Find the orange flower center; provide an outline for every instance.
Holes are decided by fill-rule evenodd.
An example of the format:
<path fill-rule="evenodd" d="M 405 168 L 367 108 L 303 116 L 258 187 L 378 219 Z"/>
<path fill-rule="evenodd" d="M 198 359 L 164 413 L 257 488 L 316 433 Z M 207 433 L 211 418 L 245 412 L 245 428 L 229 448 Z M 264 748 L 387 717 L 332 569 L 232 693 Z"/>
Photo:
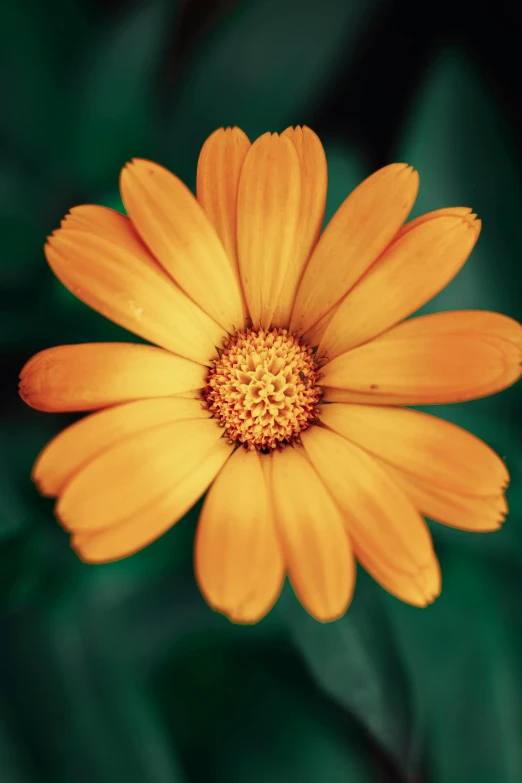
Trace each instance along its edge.
<path fill-rule="evenodd" d="M 208 374 L 204 395 L 207 406 L 230 439 L 244 445 L 246 448 L 267 451 L 289 444 L 316 420 L 317 408 L 322 392 L 316 384 L 319 377 L 319 368 L 311 348 L 285 329 L 276 328 L 256 330 L 249 328 L 228 338 L 223 350 Z"/>

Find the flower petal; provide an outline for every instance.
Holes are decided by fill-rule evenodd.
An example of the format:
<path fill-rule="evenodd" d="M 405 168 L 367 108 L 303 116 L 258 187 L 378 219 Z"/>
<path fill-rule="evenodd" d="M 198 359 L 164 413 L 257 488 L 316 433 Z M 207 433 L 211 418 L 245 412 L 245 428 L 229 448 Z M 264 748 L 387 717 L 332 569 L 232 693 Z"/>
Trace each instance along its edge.
<path fill-rule="evenodd" d="M 233 447 L 220 439 L 195 467 L 178 482 L 172 482 L 167 491 L 157 497 L 145 508 L 134 512 L 122 522 L 102 530 L 73 533 L 71 545 L 83 561 L 93 563 L 110 562 L 124 558 L 140 550 L 161 536 L 185 515 L 206 490 L 231 454 Z"/>
<path fill-rule="evenodd" d="M 504 463 L 491 448 L 478 438 L 460 427 L 431 415 L 413 410 L 398 408 L 334 403 L 320 406 L 320 419 L 328 427 L 372 454 L 410 475 L 413 479 L 444 490 L 461 494 L 486 496 L 498 494 L 506 488 L 509 481 L 509 475 Z"/>
<path fill-rule="evenodd" d="M 312 427 L 302 433 L 301 438 L 305 449 L 312 463 L 343 514 L 356 556 L 363 566 L 381 585 L 401 599 L 415 605 L 424 606 L 432 601 L 440 591 L 440 572 L 427 525 L 404 493 L 370 455 L 346 439 L 326 428 Z"/>
<path fill-rule="evenodd" d="M 471 215 L 471 207 L 445 207 L 441 209 L 436 209 L 431 212 L 426 212 L 408 223 L 405 223 L 398 231 L 394 241 L 400 238 L 408 231 L 426 221 L 436 217 L 464 217 L 469 216 L 470 220 L 476 219 L 477 215 Z M 307 341 L 311 346 L 319 345 L 328 325 L 344 301 L 343 299 L 335 305 L 312 326 L 303 333 L 303 339 Z M 346 296 L 350 295 L 349 291 Z"/>
<path fill-rule="evenodd" d="M 254 623 L 261 619 L 274 604 L 281 590 L 284 579 L 284 564 L 280 545 L 278 541 L 260 456 L 257 452 L 246 452 L 241 448 L 236 450 L 216 479 L 205 500 L 198 524 L 195 545 L 195 569 L 200 590 L 209 604 L 235 622 Z"/>
<path fill-rule="evenodd" d="M 301 207 L 301 174 L 299 158 L 295 147 L 287 137 L 267 133 L 260 137 L 252 144 L 244 162 L 239 182 L 238 199 L 237 233 L 240 274 L 248 308 L 254 327 L 268 328 L 293 257 L 298 246 L 297 232 Z"/>
<path fill-rule="evenodd" d="M 436 217 L 451 216 L 458 216 L 462 217 L 469 216 L 470 221 L 476 217 L 476 215 L 471 215 L 471 208 L 465 207 L 452 207 L 439 209 L 422 215 L 411 221 L 403 225 L 398 232 L 394 241 L 401 237 L 408 231 L 426 221 Z M 302 334 L 303 338 L 312 346 L 318 346 L 327 328 L 333 317 L 345 300 L 344 298 L 332 308 L 323 316 L 309 329 Z M 350 291 L 345 297 L 350 296 Z"/>
<path fill-rule="evenodd" d="M 419 181 L 417 172 L 405 164 L 397 163 L 384 167 L 363 181 L 347 198 L 339 208 L 325 229 L 308 263 L 297 292 L 290 325 L 291 331 L 305 332 L 332 308 L 351 288 L 389 244 L 410 212 L 417 194 Z"/>
<path fill-rule="evenodd" d="M 136 234 L 130 219 L 113 210 L 99 206 L 81 206 L 71 210 L 62 223 L 62 227 L 49 236 L 45 251 L 48 262 L 58 279 L 79 299 L 109 319 L 132 332 L 170 351 L 205 364 L 216 354 L 215 346 L 220 345 L 225 332 L 172 281 L 155 260 Z"/>
<path fill-rule="evenodd" d="M 408 320 L 372 341 L 343 354 L 325 365 L 320 383 L 329 387 L 325 392 L 324 401 L 409 405 L 458 402 L 487 396 L 502 390 L 516 382 L 522 373 L 522 325 L 506 316 L 486 311 L 455 311 L 427 315 Z"/>
<path fill-rule="evenodd" d="M 203 409 L 200 401 L 173 397 L 139 400 L 106 409 L 88 416 L 66 428 L 51 440 L 38 456 L 33 468 L 32 477 L 42 494 L 51 496 L 59 494 L 68 480 L 81 468 L 99 454 L 128 436 L 154 427 L 160 424 L 180 420 L 196 418 L 209 418 L 210 414 Z"/>
<path fill-rule="evenodd" d="M 196 302 L 212 318 L 229 332 L 242 328 L 243 318 L 241 295 L 231 264 L 212 225 L 190 190 L 173 174 L 161 166 L 147 160 L 135 159 L 121 171 L 120 186 L 123 203 L 138 233 L 162 266 L 188 296 Z"/>
<path fill-rule="evenodd" d="M 488 532 L 498 530 L 504 521 L 508 510 L 507 502 L 503 493 L 487 496 L 471 496 L 443 490 L 425 481 L 418 480 L 405 472 L 381 460 L 377 460 L 401 488 L 420 512 L 433 520 L 442 524 L 464 530 L 478 532 Z"/>
<path fill-rule="evenodd" d="M 232 128 L 220 128 L 210 135 L 202 147 L 198 162 L 197 175 L 197 199 L 214 227 L 233 266 L 239 286 L 240 286 L 236 231 L 237 217 L 237 203 L 239 180 L 244 160 L 251 145 L 247 136 L 239 127 Z"/>
<path fill-rule="evenodd" d="M 291 583 L 300 601 L 308 612 L 318 620 L 325 622 L 339 618 L 344 614 L 352 598 L 355 582 L 355 565 L 348 536 L 345 532 L 341 515 L 333 500 L 301 449 L 294 447 L 271 455 L 270 482 L 276 520 Z"/>
<path fill-rule="evenodd" d="M 153 428 L 135 433 L 115 443 L 93 459 L 67 482 L 54 510 L 64 527 L 72 531 L 95 530 L 115 525 L 146 510 L 199 465 L 203 459 L 222 436 L 222 432 L 212 419 L 191 419 L 161 424 Z"/>
<path fill-rule="evenodd" d="M 449 207 L 445 208 L 442 208 L 425 213 L 412 220 L 405 223 L 401 228 L 397 234 L 396 239 L 404 235 L 405 233 L 423 223 L 438 217 L 452 216 L 469 217 L 470 221 L 477 217 L 476 215 L 472 215 L 472 209 L 468 207 Z"/>
<path fill-rule="evenodd" d="M 43 350 L 31 358 L 22 369 L 20 376 L 20 395 L 27 404 L 39 410 L 51 412 L 82 411 L 95 409 L 140 398 L 168 396 L 204 386 L 207 369 L 201 365 L 158 348 L 146 345 L 125 343 L 94 343 L 59 346 Z"/>
<path fill-rule="evenodd" d="M 277 305 L 272 317 L 272 325 L 288 327 L 298 286 L 311 253 L 318 240 L 323 221 L 326 201 L 327 181 L 327 164 L 323 146 L 315 133 L 307 127 L 287 128 L 282 135 L 290 139 L 298 154 L 301 168 L 301 201 L 296 244 L 291 257 Z"/>
<path fill-rule="evenodd" d="M 394 241 L 343 300 L 326 329 L 318 348 L 318 355 L 326 354 L 331 359 L 375 337 L 404 319 L 431 299 L 448 284 L 462 267 L 472 250 L 480 231 L 480 221 L 475 222 L 467 216 L 444 216 L 421 221 Z"/>
<path fill-rule="evenodd" d="M 326 313 L 309 329 L 302 334 L 302 339 L 308 343 L 311 347 L 318 347 L 319 344 L 327 328 L 333 317 L 341 305 L 343 300 L 340 301 Z"/>

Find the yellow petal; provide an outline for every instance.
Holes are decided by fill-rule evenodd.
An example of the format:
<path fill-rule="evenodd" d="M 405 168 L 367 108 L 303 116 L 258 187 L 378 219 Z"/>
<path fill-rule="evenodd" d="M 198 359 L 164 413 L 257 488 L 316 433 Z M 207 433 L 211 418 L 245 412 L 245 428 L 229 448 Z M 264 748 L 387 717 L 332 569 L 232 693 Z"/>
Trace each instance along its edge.
<path fill-rule="evenodd" d="M 192 471 L 184 476 L 179 482 L 173 482 L 163 495 L 158 496 L 144 509 L 137 510 L 121 523 L 95 532 L 80 532 L 73 534 L 71 544 L 81 559 L 86 562 L 95 563 L 110 562 L 124 558 L 140 550 L 161 536 L 186 514 L 215 478 L 231 454 L 233 447 L 223 440 L 219 440 Z"/>
<path fill-rule="evenodd" d="M 39 410 L 51 412 L 80 411 L 91 410 L 132 400 L 150 397 L 163 397 L 204 386 L 207 369 L 201 365 L 152 346 L 124 343 L 94 343 L 59 346 L 43 350 L 31 358 L 23 367 L 20 376 L 20 395 L 27 404 Z"/>
<path fill-rule="evenodd" d="M 271 454 L 270 482 L 276 520 L 291 583 L 300 601 L 307 611 L 318 620 L 325 622 L 337 619 L 344 614 L 352 598 L 355 582 L 355 565 L 349 540 L 339 511 L 320 479 L 301 450 L 296 447 Z"/>
<path fill-rule="evenodd" d="M 157 164 L 146 160 L 135 159 L 121 171 L 120 188 L 124 205 L 138 233 L 162 266 L 188 296 L 196 302 L 208 315 L 229 332 L 242 328 L 243 322 L 242 300 L 232 266 L 212 225 L 190 190 L 173 174 Z"/>
<path fill-rule="evenodd" d="M 295 147 L 287 137 L 267 133 L 257 139 L 250 148 L 246 156 L 239 181 L 237 231 L 240 274 L 248 308 L 254 327 L 269 327 L 289 267 L 297 247 L 297 234 L 301 205 L 301 176 L 299 158 Z"/>
<path fill-rule="evenodd" d="M 381 465 L 404 491 L 422 514 L 437 522 L 463 530 L 478 532 L 488 532 L 498 530 L 504 522 L 508 509 L 505 497 L 503 493 L 487 496 L 465 495 L 440 489 L 429 482 L 414 478 L 410 474 L 379 459 Z"/>
<path fill-rule="evenodd" d="M 353 286 L 392 240 L 412 208 L 418 189 L 418 173 L 405 164 L 392 164 L 379 170 L 362 182 L 348 197 L 339 208 L 327 226 L 312 254 L 299 286 L 293 310 L 290 327 L 292 331 L 305 332 L 332 308 Z"/>
<path fill-rule="evenodd" d="M 81 206 L 71 210 L 62 223 L 62 228 L 53 233 L 45 247 L 45 252 L 48 262 L 58 279 L 80 300 L 114 322 L 145 339 L 180 355 L 205 364 L 216 354 L 215 346 L 220 344 L 226 332 L 198 307 L 169 277 L 154 259 L 136 234 L 129 218 L 113 210 L 98 206 Z"/>
<path fill-rule="evenodd" d="M 212 419 L 191 419 L 161 424 L 153 428 L 138 432 L 115 443 L 93 459 L 72 477 L 65 487 L 56 505 L 55 512 L 65 528 L 74 531 L 95 530 L 115 525 L 145 510 L 198 466 L 222 436 L 222 432 Z"/>
<path fill-rule="evenodd" d="M 503 462 L 491 448 L 472 434 L 453 424 L 428 414 L 402 408 L 385 407 L 334 403 L 320 406 L 320 419 L 328 427 L 362 448 L 405 472 L 416 480 L 441 489 L 466 495 L 495 495 L 504 490 L 509 482 L 509 475 Z"/>
<path fill-rule="evenodd" d="M 276 532 L 266 484 L 260 462 L 261 458 L 257 452 L 246 452 L 241 448 L 236 450 L 216 479 L 205 500 L 198 524 L 195 546 L 195 567 L 198 584 L 206 600 L 213 608 L 229 617 L 234 622 L 255 623 L 267 613 L 276 601 L 284 580 L 284 563 Z"/>
<path fill-rule="evenodd" d="M 375 337 L 404 319 L 430 300 L 449 283 L 465 263 L 478 237 L 480 224 L 466 216 L 442 216 L 423 221 L 406 231 L 390 245 L 368 272 L 345 297 L 326 329 L 318 349 L 318 355 L 326 355 L 331 359 Z"/>
<path fill-rule="evenodd" d="M 154 427 L 160 424 L 180 420 L 196 418 L 209 418 L 210 414 L 203 409 L 200 401 L 173 397 L 140 400 L 116 406 L 90 415 L 66 428 L 50 441 L 38 457 L 33 468 L 32 477 L 43 495 L 58 495 L 68 480 L 82 467 L 103 451 L 128 436 Z"/>
<path fill-rule="evenodd" d="M 370 455 L 346 439 L 326 428 L 312 427 L 302 433 L 302 443 L 312 463 L 343 514 L 347 530 L 350 536 L 357 559 L 381 585 L 401 599 L 416 605 L 425 605 L 433 600 L 440 590 L 440 572 L 427 525 L 406 495 Z"/>
<path fill-rule="evenodd" d="M 323 376 L 319 383 L 328 387 L 324 397 L 325 401 L 410 405 L 458 402 L 487 396 L 508 387 L 518 380 L 522 372 L 522 325 L 506 316 L 486 311 L 456 311 L 432 314 L 408 320 L 372 341 L 345 353 L 329 362 L 322 370 Z"/>
<path fill-rule="evenodd" d="M 202 400 L 202 388 L 194 390 L 183 392 L 174 395 L 176 398 L 194 400 Z"/>
<path fill-rule="evenodd" d="M 290 139 L 297 151 L 301 168 L 301 201 L 295 249 L 291 257 L 277 306 L 273 314 L 272 323 L 277 326 L 288 327 L 297 289 L 309 257 L 318 240 L 324 218 L 327 184 L 327 165 L 323 146 L 315 133 L 307 127 L 287 128 L 282 135 Z"/>
<path fill-rule="evenodd" d="M 244 160 L 251 145 L 247 136 L 239 127 L 221 128 L 212 133 L 203 145 L 199 158 L 197 172 L 197 199 L 213 225 L 233 266 L 238 283 L 240 287 L 236 232 L 237 218 L 237 203 L 239 180 Z"/>

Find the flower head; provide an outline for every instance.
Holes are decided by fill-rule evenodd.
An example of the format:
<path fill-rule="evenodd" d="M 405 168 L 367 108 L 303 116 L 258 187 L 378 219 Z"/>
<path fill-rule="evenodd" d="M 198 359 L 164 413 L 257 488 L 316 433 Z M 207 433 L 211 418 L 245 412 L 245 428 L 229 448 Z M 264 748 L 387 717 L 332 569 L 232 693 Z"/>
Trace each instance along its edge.
<path fill-rule="evenodd" d="M 457 275 L 479 237 L 480 220 L 466 207 L 444 208 L 405 223 L 418 191 L 418 174 L 406 164 L 391 164 L 371 175 L 349 195 L 321 235 L 328 176 L 324 151 L 317 136 L 307 127 L 261 136 L 252 144 L 239 128 L 217 130 L 203 145 L 197 171 L 197 199 L 174 175 L 155 163 L 135 159 L 122 170 L 120 186 L 127 216 L 101 206 L 74 207 L 45 246 L 48 263 L 64 285 L 89 306 L 152 344 L 70 344 L 48 349 L 34 356 L 22 369 L 20 392 L 27 404 L 44 411 L 95 411 L 58 434 L 39 455 L 32 474 L 43 494 L 57 497 L 56 514 L 78 555 L 86 562 L 107 562 L 131 555 L 169 530 L 207 489 L 195 541 L 195 569 L 200 588 L 211 606 L 237 622 L 256 622 L 275 604 L 286 574 L 305 609 L 324 622 L 344 614 L 354 591 L 356 558 L 386 590 L 409 603 L 424 607 L 441 592 L 441 575 L 424 515 L 450 526 L 477 531 L 497 530 L 508 511 L 504 495 L 509 478 L 503 461 L 484 443 L 461 428 L 405 406 L 463 401 L 492 394 L 514 383 L 522 373 L 522 326 L 508 317 L 485 311 L 447 312 L 407 319 Z"/>

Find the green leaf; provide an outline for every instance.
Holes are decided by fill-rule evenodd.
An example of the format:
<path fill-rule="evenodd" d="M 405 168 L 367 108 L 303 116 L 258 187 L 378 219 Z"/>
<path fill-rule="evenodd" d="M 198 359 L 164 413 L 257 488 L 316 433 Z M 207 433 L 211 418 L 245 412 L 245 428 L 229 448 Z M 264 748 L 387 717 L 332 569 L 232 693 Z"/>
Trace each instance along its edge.
<path fill-rule="evenodd" d="M 306 671 L 284 637 L 271 644 L 266 636 L 258 635 L 247 640 L 248 633 L 228 634 L 215 628 L 194 628 L 187 625 L 184 635 L 173 645 L 153 674 L 154 691 L 160 704 L 164 720 L 178 739 L 187 772 L 192 779 L 230 783 L 272 781 L 325 781 L 335 783 L 346 780 L 363 783 L 377 781 L 370 753 L 373 747 L 359 727 L 312 686 Z M 201 737 L 205 737 L 205 753 L 201 754 Z"/>
<path fill-rule="evenodd" d="M 204 139 L 218 127 L 238 125 L 253 139 L 268 130 L 281 132 L 286 126 L 304 123 L 322 99 L 341 62 L 350 57 L 369 23 L 381 5 L 380 0 L 323 0 L 320 4 L 313 0 L 245 0 L 201 38 L 180 76 L 178 93 L 174 96 L 168 144 L 165 154 L 166 162 L 192 187 L 194 183 L 197 158 Z"/>
<path fill-rule="evenodd" d="M 156 78 L 166 35 L 176 6 L 166 0 L 148 0 L 121 17 L 93 43 L 90 57 L 85 60 L 78 86 L 78 100 L 73 148 L 77 174 L 85 184 L 90 186 L 113 187 L 122 166 L 131 157 L 153 157 L 155 112 Z"/>
<path fill-rule="evenodd" d="M 316 783 L 321 780 L 330 783 L 377 783 L 381 779 L 372 758 L 368 740 L 351 720 L 341 720 L 329 712 L 323 700 L 303 682 L 299 690 L 286 678 L 275 678 L 266 671 L 260 670 L 238 702 L 241 718 L 230 721 L 230 734 L 236 738 L 235 743 L 223 742 L 219 750 L 214 779 L 217 783 L 287 783 L 292 780 L 301 783 Z M 254 703 L 257 709 L 249 708 Z M 239 744 L 241 752 L 236 751 Z"/>
<path fill-rule="evenodd" d="M 505 565 L 494 566 L 478 556 L 456 551 L 450 547 L 439 546 L 437 550 L 440 557 L 443 576 L 443 594 L 427 609 L 415 609 L 388 597 L 389 609 L 411 677 L 425 732 L 426 760 L 430 783 L 461 783 L 466 780 L 475 783 L 518 783 L 522 778 L 522 704 L 519 696 L 522 691 L 521 642 L 518 598 L 522 584 L 520 570 L 506 571 Z"/>
<path fill-rule="evenodd" d="M 3 783 L 42 783 L 42 779 L 31 766 L 27 759 L 26 753 L 20 738 L 17 734 L 12 724 L 11 716 L 7 717 L 4 706 L 0 710 L 0 769 L 2 772 L 2 779 Z"/>
<path fill-rule="evenodd" d="M 86 594 L 76 591 L 47 607 L 45 613 L 32 607 L 11 617 L 7 626 L 7 637 L 2 647 L 0 680 L 12 722 L 26 739 L 27 753 L 46 780 L 56 783 L 112 783 L 119 780 L 134 783 L 186 783 L 176 756 L 175 743 L 158 719 L 143 682 L 121 662 L 116 650 L 108 648 L 98 630 L 94 613 L 89 611 Z"/>
<path fill-rule="evenodd" d="M 312 674 L 321 688 L 359 720 L 381 747 L 404 769 L 408 769 L 416 752 L 416 738 L 412 732 L 412 717 L 409 694 L 404 672 L 396 648 L 392 630 L 383 607 L 380 588 L 359 567 L 354 599 L 345 616 L 338 621 L 324 625 L 311 618 L 299 604 L 289 586 L 285 587 L 276 609 L 286 623 L 297 647 Z"/>
<path fill-rule="evenodd" d="M 488 309 L 503 312 L 516 318 L 522 316 L 522 307 L 519 292 L 522 279 L 520 260 L 522 253 L 522 235 L 520 231 L 520 216 L 522 209 L 522 184 L 521 169 L 514 142 L 497 102 L 477 69 L 465 54 L 457 50 L 447 50 L 440 53 L 434 61 L 413 104 L 395 158 L 413 164 L 419 171 L 421 180 L 420 192 L 412 216 L 440 207 L 455 206 L 471 206 L 483 221 L 482 231 L 475 249 L 463 269 L 452 282 L 427 305 L 420 312 L 460 309 Z"/>

